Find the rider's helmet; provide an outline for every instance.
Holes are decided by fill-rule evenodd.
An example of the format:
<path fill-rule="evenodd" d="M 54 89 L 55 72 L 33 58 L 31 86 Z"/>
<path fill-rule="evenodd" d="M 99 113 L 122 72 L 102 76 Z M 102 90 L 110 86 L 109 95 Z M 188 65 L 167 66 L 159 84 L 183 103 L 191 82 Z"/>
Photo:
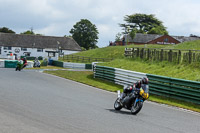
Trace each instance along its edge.
<path fill-rule="evenodd" d="M 148 78 L 144 77 L 143 79 L 142 77 L 141 84 L 148 84 Z"/>

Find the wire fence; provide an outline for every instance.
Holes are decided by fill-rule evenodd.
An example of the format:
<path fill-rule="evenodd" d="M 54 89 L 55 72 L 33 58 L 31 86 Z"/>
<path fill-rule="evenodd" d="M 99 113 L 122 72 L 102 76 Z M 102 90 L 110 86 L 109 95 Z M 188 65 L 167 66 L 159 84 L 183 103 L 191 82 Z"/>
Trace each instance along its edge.
<path fill-rule="evenodd" d="M 113 58 L 101 58 L 87 57 L 83 56 L 71 55 L 65 55 L 64 57 L 63 55 L 63 60 L 72 61 L 81 62 L 85 63 L 86 62 L 108 62 L 113 60 Z"/>

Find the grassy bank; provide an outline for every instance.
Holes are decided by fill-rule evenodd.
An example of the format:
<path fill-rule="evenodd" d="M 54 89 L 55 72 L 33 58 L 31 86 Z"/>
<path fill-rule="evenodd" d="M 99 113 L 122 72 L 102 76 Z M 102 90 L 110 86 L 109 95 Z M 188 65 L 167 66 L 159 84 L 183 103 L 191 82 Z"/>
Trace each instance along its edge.
<path fill-rule="evenodd" d="M 110 62 L 103 63 L 97 64 L 99 65 L 112 67 L 124 69 L 129 70 L 146 73 L 170 77 L 182 79 L 197 81 L 200 81 L 200 63 L 190 64 L 187 65 L 183 64 L 175 64 L 167 62 L 153 62 L 143 61 L 139 59 L 135 60 L 131 59 L 117 59 Z"/>
<path fill-rule="evenodd" d="M 118 90 L 121 90 L 122 92 L 123 87 L 107 81 L 105 81 L 98 79 L 94 79 L 93 76 L 93 72 L 84 71 L 80 73 L 81 72 L 71 71 L 65 71 L 60 70 L 56 71 L 45 71 L 45 73 L 53 74 L 54 75 L 68 79 L 69 79 L 86 84 L 91 86 L 96 87 L 101 89 L 110 91 L 115 92 Z M 173 99 L 165 98 L 166 97 L 161 97 L 153 95 L 150 95 L 150 96 L 149 100 L 152 101 L 165 104 L 172 105 L 174 106 L 183 108 L 195 111 L 200 112 L 200 105 L 197 105 L 181 101 Z"/>

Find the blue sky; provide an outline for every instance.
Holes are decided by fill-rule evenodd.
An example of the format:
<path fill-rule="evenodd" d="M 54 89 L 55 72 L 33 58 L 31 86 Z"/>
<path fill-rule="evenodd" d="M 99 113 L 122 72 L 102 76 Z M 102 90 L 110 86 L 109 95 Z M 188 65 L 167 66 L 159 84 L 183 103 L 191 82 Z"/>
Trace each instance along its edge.
<path fill-rule="evenodd" d="M 34 32 L 40 34 L 51 36 L 59 36 L 70 35 L 69 31 L 70 31 L 74 24 L 82 19 L 87 19 L 97 26 L 99 33 L 98 47 L 104 47 L 109 45 L 109 41 L 114 41 L 117 33 L 122 31 L 118 24 L 120 23 L 124 23 L 123 19 L 125 15 L 129 15 L 137 13 L 154 14 L 157 18 L 163 22 L 164 26 L 166 26 L 168 31 L 170 35 L 187 36 L 191 34 L 200 35 L 200 18 L 199 14 L 200 10 L 200 1 L 196 0 L 130 0 L 0 0 L 0 27 L 7 27 L 13 30 L 17 33 L 20 33 L 33 28 Z"/>

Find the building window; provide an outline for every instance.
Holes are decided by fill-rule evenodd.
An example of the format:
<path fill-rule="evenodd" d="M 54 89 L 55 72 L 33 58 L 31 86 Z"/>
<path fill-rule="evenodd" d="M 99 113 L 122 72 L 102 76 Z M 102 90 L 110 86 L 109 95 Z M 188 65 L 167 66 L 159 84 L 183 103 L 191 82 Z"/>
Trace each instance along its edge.
<path fill-rule="evenodd" d="M 6 47 L 4 47 L 4 50 L 11 50 L 13 48 L 10 46 Z"/>
<path fill-rule="evenodd" d="M 30 56 L 31 54 L 31 52 L 24 52 L 23 54 L 26 56 Z"/>
<path fill-rule="evenodd" d="M 38 47 L 37 52 L 43 52 L 43 49 L 39 49 Z"/>
<path fill-rule="evenodd" d="M 21 51 L 27 51 L 27 48 L 21 48 Z"/>
<path fill-rule="evenodd" d="M 164 42 L 168 42 L 169 40 L 170 39 L 166 38 L 165 37 Z"/>
<path fill-rule="evenodd" d="M 49 52 L 48 55 L 48 57 L 55 57 L 55 52 Z"/>

